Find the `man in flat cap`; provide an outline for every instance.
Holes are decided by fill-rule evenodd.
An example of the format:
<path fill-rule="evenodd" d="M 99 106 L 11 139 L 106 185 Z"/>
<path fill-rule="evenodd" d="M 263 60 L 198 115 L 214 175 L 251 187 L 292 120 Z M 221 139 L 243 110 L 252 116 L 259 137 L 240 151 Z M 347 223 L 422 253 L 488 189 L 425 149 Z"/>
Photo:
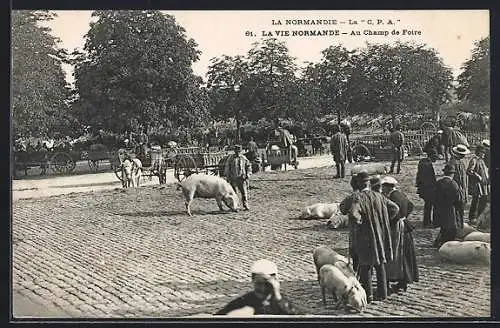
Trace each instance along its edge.
<path fill-rule="evenodd" d="M 375 267 L 377 279 L 377 295 L 375 300 L 384 300 L 387 296 L 387 280 L 385 268 L 386 262 L 393 260 L 393 253 L 390 228 L 390 220 L 396 217 L 399 211 L 399 206 L 390 200 L 382 194 L 378 192 L 370 190 L 369 182 L 370 178 L 367 172 L 359 172 L 357 176 L 361 191 L 355 194 L 349 214 L 355 222 L 355 241 L 354 250 L 358 257 L 359 263 L 359 268 L 360 282 L 366 292 L 368 302 L 373 301 L 371 272 Z"/>
<path fill-rule="evenodd" d="M 242 149 L 242 145 L 234 145 L 234 154 L 230 155 L 226 161 L 224 175 L 228 180 L 235 191 L 240 191 L 242 195 L 242 200 L 244 210 L 249 210 L 248 203 L 248 181 L 249 177 L 252 173 L 251 162 L 247 159 L 245 155 L 241 154 Z"/>
<path fill-rule="evenodd" d="M 405 139 L 403 134 L 400 130 L 400 124 L 395 124 L 391 131 L 391 133 L 389 137 L 389 141 L 392 146 L 392 150 L 393 154 L 389 173 L 394 173 L 394 168 L 397 161 L 397 167 L 396 172 L 398 175 L 401 171 L 401 163 L 404 158 L 404 145 Z"/>
<path fill-rule="evenodd" d="M 484 160 L 485 154 L 485 148 L 481 145 L 476 146 L 476 153 L 469 162 L 467 173 L 469 177 L 472 197 L 471 205 L 469 211 L 469 224 L 473 225 L 477 223 L 476 220 L 485 209 L 490 193 L 490 177 L 488 168 Z"/>
<path fill-rule="evenodd" d="M 348 148 L 349 146 L 346 135 L 343 133 L 339 125 L 334 125 L 332 128 L 333 135 L 331 139 L 330 145 L 330 149 L 336 166 L 336 174 L 335 178 L 345 178 L 345 163 L 347 159 L 348 155 Z"/>
<path fill-rule="evenodd" d="M 444 176 L 436 182 L 436 185 L 434 201 L 434 225 L 441 228 L 438 237 L 435 242 L 435 246 L 438 248 L 447 241 L 455 240 L 457 235 L 458 229 L 463 229 L 463 218 L 461 215 L 460 211 L 464 204 L 464 194 L 462 190 L 454 180 L 453 177 L 456 172 L 454 166 L 448 163 L 443 167 Z"/>
<path fill-rule="evenodd" d="M 296 310 L 281 293 L 280 288 L 280 284 L 277 276 L 278 272 L 277 267 L 275 263 L 266 259 L 255 261 L 251 268 L 251 277 L 254 289 L 232 301 L 216 313 L 216 315 L 258 315 L 262 314 L 281 315 L 289 315 L 298 314 Z"/>

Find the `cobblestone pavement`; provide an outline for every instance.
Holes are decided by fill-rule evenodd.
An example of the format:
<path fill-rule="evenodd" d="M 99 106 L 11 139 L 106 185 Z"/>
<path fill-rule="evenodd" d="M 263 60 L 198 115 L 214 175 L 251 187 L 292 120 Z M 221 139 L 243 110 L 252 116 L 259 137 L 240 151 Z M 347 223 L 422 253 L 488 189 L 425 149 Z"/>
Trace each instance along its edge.
<path fill-rule="evenodd" d="M 348 179 L 334 180 L 330 167 L 295 171 L 262 173 L 255 176 L 251 183 L 251 212 L 220 213 L 214 200 L 195 199 L 192 207 L 193 217 L 186 216 L 182 196 L 174 185 L 142 187 L 138 189 L 116 190 L 86 194 L 71 194 L 40 199 L 20 200 L 13 204 L 13 291 L 34 302 L 60 308 L 70 317 L 169 317 L 211 313 L 250 288 L 248 269 L 252 262 L 260 258 L 269 258 L 277 263 L 284 293 L 307 314 L 373 317 L 384 316 L 425 317 L 490 316 L 490 272 L 488 267 L 445 263 L 430 246 L 437 231 L 417 228 L 415 238 L 420 271 L 420 282 L 411 285 L 406 293 L 391 295 L 385 302 L 373 302 L 363 314 L 350 314 L 334 309 L 332 301 L 323 307 L 312 258 L 312 249 L 321 244 L 329 245 L 341 253 L 346 254 L 348 232 L 328 229 L 322 220 L 294 220 L 302 207 L 320 201 L 340 201 L 349 191 Z M 403 188 L 416 204 L 415 223 L 419 227 L 423 204 L 414 194 L 414 162 L 406 162 L 403 170 L 409 172 L 398 176 Z"/>

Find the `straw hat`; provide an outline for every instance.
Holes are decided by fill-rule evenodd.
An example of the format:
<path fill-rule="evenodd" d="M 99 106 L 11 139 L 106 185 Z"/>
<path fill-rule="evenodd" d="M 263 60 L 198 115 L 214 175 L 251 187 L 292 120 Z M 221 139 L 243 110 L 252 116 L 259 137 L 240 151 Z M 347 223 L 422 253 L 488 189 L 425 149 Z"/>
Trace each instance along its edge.
<path fill-rule="evenodd" d="M 464 156 L 470 154 L 470 150 L 466 146 L 462 144 L 458 144 L 458 145 L 452 148 L 452 150 L 455 154 L 464 155 Z"/>

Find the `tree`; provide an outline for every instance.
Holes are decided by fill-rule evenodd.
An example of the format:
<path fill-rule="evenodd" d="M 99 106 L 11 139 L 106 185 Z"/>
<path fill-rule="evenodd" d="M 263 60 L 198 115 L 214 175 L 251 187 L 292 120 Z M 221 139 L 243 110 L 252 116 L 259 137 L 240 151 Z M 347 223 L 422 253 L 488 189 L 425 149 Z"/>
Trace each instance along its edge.
<path fill-rule="evenodd" d="M 223 56 L 219 58 L 213 58 L 207 74 L 208 80 L 207 85 L 212 103 L 212 117 L 224 121 L 230 118 L 235 120 L 237 127 L 237 142 L 241 142 L 241 125 L 247 119 L 250 107 L 248 102 L 249 97 L 248 78 L 248 66 L 245 60 L 242 56 Z"/>
<path fill-rule="evenodd" d="M 332 46 L 322 51 L 323 58 L 317 65 L 317 69 L 319 73 L 319 84 L 323 97 L 323 101 L 322 106 L 329 112 L 335 111 L 337 114 L 339 124 L 342 112 L 347 112 L 352 98 L 352 93 L 354 84 L 351 78 L 355 78 L 356 60 L 355 51 L 350 51 L 340 45 L 336 46 Z"/>
<path fill-rule="evenodd" d="M 427 49 L 422 45 L 415 45 L 407 43 L 397 43 L 393 46 L 385 44 L 379 45 L 370 45 L 360 53 L 358 66 L 361 70 L 358 80 L 363 79 L 363 87 L 358 90 L 362 95 L 363 101 L 359 105 L 363 112 L 379 112 L 394 115 L 410 112 L 437 111 L 442 103 L 449 100 L 452 77 L 451 70 L 445 66 L 434 49 Z"/>
<path fill-rule="evenodd" d="M 68 107 L 65 101 L 68 94 L 64 73 L 61 64 L 61 58 L 64 54 L 57 46 L 59 40 L 49 34 L 51 30 L 38 24 L 54 19 L 55 14 L 48 11 L 12 11 L 12 118 L 13 132 L 15 136 L 39 136 L 46 133 L 62 132 L 68 135 L 75 124 L 74 119 L 68 115 Z"/>
<path fill-rule="evenodd" d="M 489 37 L 486 37 L 475 43 L 475 45 L 470 58 L 462 65 L 462 72 L 458 77 L 457 95 L 460 100 L 468 100 L 476 104 L 481 107 L 489 109 L 490 103 L 490 64 Z"/>
<path fill-rule="evenodd" d="M 147 11 L 96 11 L 91 15 L 99 19 L 91 25 L 86 40 L 83 53 L 77 54 L 75 71 L 76 89 L 79 96 L 78 110 L 80 117 L 87 119 L 90 125 L 115 131 L 121 131 L 127 128 L 133 128 L 131 123 L 135 121 L 150 127 L 169 126 L 175 128 L 182 124 L 193 124 L 198 122 L 192 118 L 195 109 L 205 113 L 207 109 L 193 98 L 201 89 L 201 80 L 193 75 L 191 65 L 198 60 L 199 52 L 195 41 L 186 37 L 184 28 L 178 25 L 172 16 L 149 10 Z"/>
<path fill-rule="evenodd" d="M 294 62 L 295 59 L 289 55 L 286 44 L 275 39 L 271 38 L 253 44 L 253 48 L 248 53 L 248 59 L 249 75 L 248 88 L 254 91 L 251 97 L 251 103 L 253 106 L 250 119 L 256 121 L 261 118 L 265 117 L 275 121 L 281 117 L 290 115 L 291 99 L 293 98 L 294 84 L 297 80 L 295 76 L 296 66 Z"/>

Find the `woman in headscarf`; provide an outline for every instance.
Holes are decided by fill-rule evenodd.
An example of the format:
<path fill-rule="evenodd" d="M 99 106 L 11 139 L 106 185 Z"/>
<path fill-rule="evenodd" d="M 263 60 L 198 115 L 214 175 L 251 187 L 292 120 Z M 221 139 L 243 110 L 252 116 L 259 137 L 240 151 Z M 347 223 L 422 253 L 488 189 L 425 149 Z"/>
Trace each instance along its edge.
<path fill-rule="evenodd" d="M 399 206 L 399 212 L 395 219 L 390 222 L 391 230 L 391 240 L 393 244 L 393 261 L 387 262 L 387 276 L 388 282 L 398 282 L 395 286 L 389 290 L 393 292 L 397 292 L 401 289 L 406 291 L 409 283 L 418 282 L 418 268 L 416 260 L 415 246 L 412 232 L 415 228 L 409 223 L 408 218 L 413 210 L 414 206 L 404 193 L 396 189 L 397 180 L 392 177 L 384 177 L 381 182 L 382 184 L 382 191 L 388 198 Z"/>

